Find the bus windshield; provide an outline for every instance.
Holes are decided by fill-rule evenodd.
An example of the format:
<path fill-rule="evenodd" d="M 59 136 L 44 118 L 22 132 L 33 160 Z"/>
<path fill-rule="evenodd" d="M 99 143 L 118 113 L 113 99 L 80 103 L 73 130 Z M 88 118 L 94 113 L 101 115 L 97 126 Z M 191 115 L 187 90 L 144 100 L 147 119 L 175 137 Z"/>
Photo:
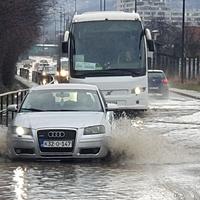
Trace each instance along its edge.
<path fill-rule="evenodd" d="M 106 75 L 110 76 L 127 75 L 141 76 L 146 74 L 145 46 L 142 26 L 140 21 L 132 21 L 128 20 L 124 21 L 120 20 L 106 20 L 104 21 L 96 21 L 76 23 L 73 24 L 70 38 L 71 46 L 71 58 L 70 62 L 71 70 L 71 75 L 75 77 L 78 76 L 102 76 Z"/>

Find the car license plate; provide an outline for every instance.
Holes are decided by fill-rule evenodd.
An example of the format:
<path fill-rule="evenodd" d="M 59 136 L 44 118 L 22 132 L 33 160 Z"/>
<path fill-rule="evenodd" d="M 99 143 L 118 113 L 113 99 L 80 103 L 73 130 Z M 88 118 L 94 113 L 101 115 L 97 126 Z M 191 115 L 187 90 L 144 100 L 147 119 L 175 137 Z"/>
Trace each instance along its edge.
<path fill-rule="evenodd" d="M 159 89 L 159 87 L 150 87 L 149 89 L 155 90 Z"/>
<path fill-rule="evenodd" d="M 72 140 L 60 141 L 48 140 L 44 140 L 42 144 L 41 143 L 41 147 L 50 148 L 72 148 L 72 144 L 73 146 Z"/>

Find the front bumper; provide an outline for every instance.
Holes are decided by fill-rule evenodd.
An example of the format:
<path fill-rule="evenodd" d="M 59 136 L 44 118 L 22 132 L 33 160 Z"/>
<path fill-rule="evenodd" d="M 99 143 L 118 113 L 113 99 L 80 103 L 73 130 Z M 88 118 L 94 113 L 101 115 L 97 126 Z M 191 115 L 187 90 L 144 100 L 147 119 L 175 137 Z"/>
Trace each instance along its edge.
<path fill-rule="evenodd" d="M 73 158 L 79 158 L 83 159 L 90 158 L 101 158 L 105 157 L 108 153 L 108 136 L 105 135 L 107 134 L 92 135 L 88 136 L 83 135 L 83 131 L 79 130 L 76 132 L 76 136 L 74 140 L 73 147 L 71 150 L 63 151 L 64 150 L 58 148 L 50 149 L 44 152 L 44 148 L 42 149 L 39 141 L 37 131 L 33 131 L 33 138 L 32 136 L 28 136 L 20 137 L 16 135 L 9 134 L 8 139 L 8 149 L 9 157 L 12 159 L 45 159 L 54 159 L 59 160 Z M 56 149 L 55 151 L 53 150 Z"/>
<path fill-rule="evenodd" d="M 148 108 L 148 94 L 145 92 L 142 93 L 138 95 L 134 94 L 122 95 L 117 95 L 113 96 L 105 95 L 105 98 L 107 103 L 112 103 L 117 105 L 116 109 L 114 109 L 120 111 L 127 110 L 147 110 Z"/>

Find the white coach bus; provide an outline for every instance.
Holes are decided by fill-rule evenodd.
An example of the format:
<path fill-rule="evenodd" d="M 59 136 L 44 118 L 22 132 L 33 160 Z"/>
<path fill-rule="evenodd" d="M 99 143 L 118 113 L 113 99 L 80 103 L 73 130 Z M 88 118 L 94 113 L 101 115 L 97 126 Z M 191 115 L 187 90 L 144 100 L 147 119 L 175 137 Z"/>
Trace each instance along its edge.
<path fill-rule="evenodd" d="M 150 31 L 144 28 L 139 15 L 135 13 L 129 13 L 118 11 L 102 11 L 100 12 L 89 12 L 74 16 L 69 31 L 66 31 L 62 47 L 63 49 L 63 53 L 67 53 L 69 58 L 70 82 L 75 83 L 85 83 L 97 85 L 104 95 L 107 102 L 117 104 L 116 109 L 120 111 L 123 110 L 146 110 L 148 107 L 148 89 L 147 72 L 148 66 L 147 55 L 147 51 L 153 51 L 154 47 Z"/>

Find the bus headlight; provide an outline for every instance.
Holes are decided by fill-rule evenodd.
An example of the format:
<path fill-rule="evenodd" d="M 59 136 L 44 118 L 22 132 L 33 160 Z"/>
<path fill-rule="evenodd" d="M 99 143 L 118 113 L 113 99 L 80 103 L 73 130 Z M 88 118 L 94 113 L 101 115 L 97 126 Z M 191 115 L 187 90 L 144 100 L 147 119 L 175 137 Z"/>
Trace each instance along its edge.
<path fill-rule="evenodd" d="M 136 87 L 135 90 L 135 94 L 138 95 L 141 93 L 141 89 L 138 87 Z"/>
<path fill-rule="evenodd" d="M 147 89 L 144 87 L 135 87 L 137 88 L 133 88 L 131 91 L 132 95 L 133 94 L 139 95 Z"/>

